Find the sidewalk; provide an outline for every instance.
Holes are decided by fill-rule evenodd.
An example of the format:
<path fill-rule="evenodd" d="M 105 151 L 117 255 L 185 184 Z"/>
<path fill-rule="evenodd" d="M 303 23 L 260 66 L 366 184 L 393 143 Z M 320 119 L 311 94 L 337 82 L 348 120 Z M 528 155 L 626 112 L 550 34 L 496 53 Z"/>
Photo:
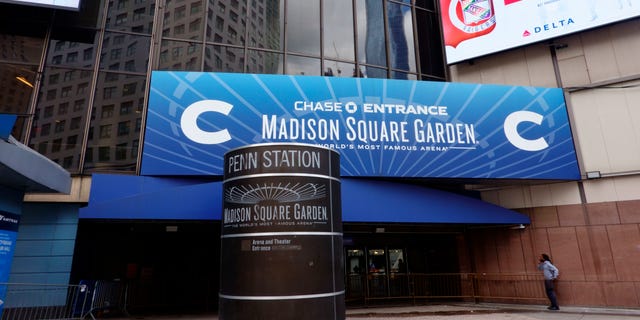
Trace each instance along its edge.
<path fill-rule="evenodd" d="M 378 307 L 347 309 L 346 318 L 350 320 L 472 320 L 535 320 L 540 319 L 563 320 L 623 320 L 640 319 L 640 309 L 599 308 L 585 307 L 563 307 L 558 311 L 548 311 L 545 306 L 537 305 L 495 304 L 482 303 L 478 304 L 468 303 L 451 303 L 447 304 L 393 307 Z M 133 315 L 129 318 L 111 319 L 116 320 L 130 320 L 134 319 L 157 320 L 218 320 L 217 315 L 207 315 L 137 316 Z"/>

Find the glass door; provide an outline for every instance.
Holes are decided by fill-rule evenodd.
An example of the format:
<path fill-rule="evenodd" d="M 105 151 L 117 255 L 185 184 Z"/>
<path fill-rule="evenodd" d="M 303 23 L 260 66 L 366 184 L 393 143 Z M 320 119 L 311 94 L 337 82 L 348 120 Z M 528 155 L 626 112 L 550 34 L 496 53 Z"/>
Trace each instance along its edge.
<path fill-rule="evenodd" d="M 377 249 L 369 249 L 367 257 L 368 267 L 368 278 L 369 297 L 383 297 L 388 295 L 387 284 L 387 256 L 385 248 L 379 248 Z"/>
<path fill-rule="evenodd" d="M 365 254 L 363 249 L 346 249 L 345 255 L 346 255 L 345 263 L 346 277 L 346 299 L 349 300 L 365 298 L 364 297 L 366 290 L 365 274 L 367 269 L 366 268 Z"/>
<path fill-rule="evenodd" d="M 389 286 L 389 290 L 390 296 L 407 296 L 409 292 L 408 287 L 408 272 L 406 262 L 405 254 L 403 249 L 388 249 L 389 261 L 390 269 Z"/>

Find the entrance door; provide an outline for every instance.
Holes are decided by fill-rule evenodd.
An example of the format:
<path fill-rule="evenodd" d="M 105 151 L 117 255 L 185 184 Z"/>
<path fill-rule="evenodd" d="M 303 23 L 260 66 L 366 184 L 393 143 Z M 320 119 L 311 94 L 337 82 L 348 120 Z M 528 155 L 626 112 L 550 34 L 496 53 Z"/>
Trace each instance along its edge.
<path fill-rule="evenodd" d="M 366 265 L 364 249 L 345 249 L 346 260 L 345 258 L 346 266 L 346 281 L 345 285 L 346 289 L 346 300 L 360 300 L 365 297 L 366 287 Z"/>

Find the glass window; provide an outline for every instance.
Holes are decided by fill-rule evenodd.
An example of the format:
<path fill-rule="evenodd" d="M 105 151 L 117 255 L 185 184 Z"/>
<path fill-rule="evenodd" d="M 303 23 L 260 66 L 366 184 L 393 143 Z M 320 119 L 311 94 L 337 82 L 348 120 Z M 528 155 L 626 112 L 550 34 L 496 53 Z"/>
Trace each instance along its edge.
<path fill-rule="evenodd" d="M 320 56 L 320 11 L 319 0 L 310 0 L 306 1 L 291 1 L 287 2 L 287 24 L 288 28 L 286 32 L 287 40 L 287 51 L 292 52 L 308 54 L 316 56 Z"/>
<path fill-rule="evenodd" d="M 50 134 L 51 124 L 49 123 L 47 123 L 42 125 L 40 133 L 40 136 L 48 136 Z"/>
<path fill-rule="evenodd" d="M 324 0 L 323 26 L 324 32 L 324 56 L 327 57 L 342 60 L 355 61 L 355 55 L 353 25 L 353 10 L 351 1 L 337 0 Z"/>
<path fill-rule="evenodd" d="M 356 72 L 355 65 L 351 63 L 347 63 L 336 61 L 326 60 L 323 73 L 324 76 L 341 77 L 356 77 Z"/>
<path fill-rule="evenodd" d="M 278 53 L 269 52 L 254 50 L 249 50 L 248 56 L 247 67 L 247 72 L 251 73 L 270 74 L 283 74 L 283 55 Z"/>
<path fill-rule="evenodd" d="M 67 102 L 63 103 L 60 103 L 58 107 L 58 115 L 64 115 L 68 113 L 69 109 L 69 103 Z"/>
<path fill-rule="evenodd" d="M 407 35 L 412 35 L 413 27 L 411 11 L 409 6 L 388 2 L 387 7 L 388 22 L 389 56 L 392 68 L 404 71 L 416 71 L 414 48 L 412 36 L 407 37 Z M 405 78 L 395 78 L 398 79 L 407 79 Z"/>
<path fill-rule="evenodd" d="M 44 118 L 49 118 L 53 116 L 54 112 L 54 106 L 46 106 L 44 109 Z"/>
<path fill-rule="evenodd" d="M 94 127 L 97 139 L 88 139 L 87 149 L 97 150 L 97 158 L 91 159 L 85 158 L 84 168 L 86 172 L 107 171 L 135 171 L 137 156 L 129 157 L 130 149 L 125 147 L 124 151 L 116 146 L 131 146 L 132 141 L 139 138 L 138 134 L 131 134 L 133 124 L 141 118 L 141 113 L 134 112 L 133 107 L 137 106 L 139 99 L 144 99 L 145 93 L 143 89 L 146 79 L 145 75 L 138 76 L 129 74 L 121 75 L 119 82 L 107 82 L 107 75 L 102 71 L 98 78 L 98 91 L 102 90 L 112 93 L 102 96 L 96 95 L 95 104 L 98 108 L 96 117 L 91 118 L 90 133 Z M 112 147 L 107 150 L 106 146 Z"/>
<path fill-rule="evenodd" d="M 357 28 L 358 38 L 358 62 L 363 63 L 386 67 L 387 65 L 383 8 L 383 1 L 379 1 L 357 0 L 358 24 Z M 384 76 L 376 75 L 375 78 L 386 78 L 386 72 Z"/>
<path fill-rule="evenodd" d="M 99 68 L 117 71 L 127 70 L 125 71 L 144 73 L 146 72 L 146 67 L 149 61 L 149 53 L 151 42 L 151 37 L 144 35 L 120 35 L 113 38 L 118 40 L 109 48 L 104 48 Z M 106 33 L 113 35 L 112 33 Z"/>
<path fill-rule="evenodd" d="M 445 66 L 443 54 L 442 42 L 440 38 L 440 26 L 437 15 L 435 13 L 422 10 L 416 10 L 416 21 L 417 39 L 421 53 L 419 54 L 421 73 L 430 78 L 436 77 L 445 80 Z"/>
<path fill-rule="evenodd" d="M 66 121 L 64 120 L 57 120 L 55 121 L 55 125 L 54 132 L 57 133 L 61 133 L 65 131 Z"/>
<path fill-rule="evenodd" d="M 244 66 L 243 54 L 244 50 L 242 49 L 228 47 L 214 46 L 207 46 L 205 50 L 205 62 L 204 71 L 227 72 L 243 72 Z"/>
<path fill-rule="evenodd" d="M 56 153 L 60 151 L 62 146 L 62 139 L 54 139 L 52 142 L 52 153 Z"/>
<path fill-rule="evenodd" d="M 102 107 L 101 118 L 104 119 L 109 118 L 113 116 L 114 106 L 115 105 L 106 105 Z"/>
<path fill-rule="evenodd" d="M 368 250 L 368 273 L 386 273 L 386 255 L 385 250 L 381 248 L 382 249 L 372 249 Z"/>
<path fill-rule="evenodd" d="M 118 136 L 128 135 L 130 131 L 130 121 L 123 121 L 118 123 Z"/>
<path fill-rule="evenodd" d="M 347 273 L 351 275 L 355 275 L 363 273 L 367 270 L 365 263 L 364 251 L 360 249 L 347 249 L 347 257 L 346 261 L 347 265 L 346 267 Z"/>
<path fill-rule="evenodd" d="M 280 51 L 284 49 L 284 24 L 285 20 L 284 1 L 269 1 L 263 5 L 265 6 L 263 13 L 256 12 L 254 8 L 251 9 L 253 13 L 247 20 L 249 46 L 253 48 L 262 48 Z M 303 5 L 303 1 L 294 1 L 299 6 Z M 246 18 L 242 17 L 241 20 Z"/>
<path fill-rule="evenodd" d="M 142 33 L 150 34 L 152 25 L 155 7 L 153 6 L 147 6 L 144 2 L 136 1 L 122 1 L 116 6 L 112 6 L 109 8 L 107 20 L 107 29 L 122 31 Z"/>
<path fill-rule="evenodd" d="M 320 60 L 318 59 L 296 56 L 290 55 L 286 57 L 286 66 L 285 73 L 292 75 L 320 75 Z"/>
<path fill-rule="evenodd" d="M 29 114 L 30 112 L 29 108 L 36 78 L 37 68 L 36 66 L 6 63 L 0 62 L 0 113 Z M 15 138 L 20 139 L 24 138 L 25 131 L 24 124 L 26 117 L 19 117 L 14 127 L 12 134 Z M 12 59 L 15 57 L 9 55 L 16 54 L 14 46 L 0 44 L 0 58 L 4 59 L 8 58 Z M 20 40 L 20 37 L 10 37 Z M 40 91 L 41 93 L 47 91 Z"/>
<path fill-rule="evenodd" d="M 106 139 L 111 137 L 112 125 L 110 124 L 106 124 L 108 125 L 104 125 L 100 126 L 99 134 L 99 138 L 102 139 Z"/>
<path fill-rule="evenodd" d="M 126 160 L 127 158 L 128 152 L 127 143 L 123 143 L 116 145 L 115 156 L 116 160 Z"/>
<path fill-rule="evenodd" d="M 67 136 L 67 142 L 65 148 L 66 149 L 75 149 L 77 144 L 78 136 L 78 135 Z"/>
<path fill-rule="evenodd" d="M 101 161 L 105 162 L 110 160 L 110 147 L 108 146 L 102 146 L 98 148 L 98 155 L 99 161 Z"/>

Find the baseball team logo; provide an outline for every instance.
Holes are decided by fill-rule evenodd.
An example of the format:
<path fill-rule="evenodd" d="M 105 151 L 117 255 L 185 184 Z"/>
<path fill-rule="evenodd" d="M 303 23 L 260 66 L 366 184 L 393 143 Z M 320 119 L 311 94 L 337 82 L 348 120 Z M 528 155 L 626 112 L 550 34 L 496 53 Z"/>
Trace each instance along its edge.
<path fill-rule="evenodd" d="M 445 45 L 455 47 L 463 41 L 482 36 L 488 34 L 495 28 L 496 24 L 495 13 L 492 0 L 441 0 L 441 4 L 443 20 L 443 29 L 445 41 Z"/>

